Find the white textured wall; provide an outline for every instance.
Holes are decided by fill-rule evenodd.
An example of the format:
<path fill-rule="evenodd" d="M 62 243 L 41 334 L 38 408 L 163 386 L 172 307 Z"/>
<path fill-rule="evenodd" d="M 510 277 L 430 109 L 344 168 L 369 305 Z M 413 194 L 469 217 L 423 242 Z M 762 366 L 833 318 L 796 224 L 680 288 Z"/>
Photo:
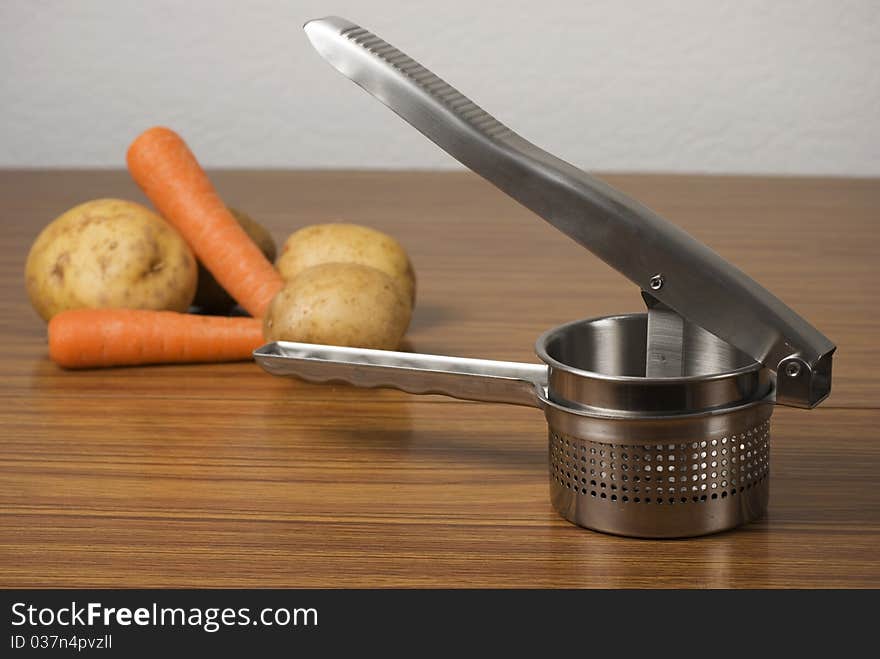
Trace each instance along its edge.
<path fill-rule="evenodd" d="M 556 2 L 550 0 L 294 1 L 0 0 L 0 166 L 121 166 L 128 142 L 142 129 L 161 122 L 181 131 L 208 166 L 257 167 L 435 168 L 455 166 L 455 162 L 330 67 L 313 52 L 300 28 L 304 20 L 334 13 L 364 25 L 428 66 L 527 138 L 587 169 L 861 175 L 880 175 L 880 0 L 592 0 Z"/>

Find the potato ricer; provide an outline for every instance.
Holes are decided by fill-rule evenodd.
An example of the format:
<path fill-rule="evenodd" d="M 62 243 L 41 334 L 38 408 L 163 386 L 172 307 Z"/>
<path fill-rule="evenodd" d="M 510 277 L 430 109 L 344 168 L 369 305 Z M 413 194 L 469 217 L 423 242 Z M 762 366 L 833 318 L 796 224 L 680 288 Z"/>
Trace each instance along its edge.
<path fill-rule="evenodd" d="M 770 419 L 774 404 L 812 408 L 830 394 L 833 343 L 747 275 L 682 230 L 634 200 L 523 139 L 423 66 L 364 28 L 336 16 L 308 22 L 304 28 L 316 50 L 338 70 L 369 92 L 451 155 L 621 272 L 641 289 L 647 311 L 571 322 L 543 333 L 535 345 L 541 365 L 274 341 L 254 352 L 257 362 L 270 373 L 320 382 L 344 382 L 363 387 L 392 387 L 419 394 L 442 394 L 463 399 L 534 406 L 543 410 L 549 427 L 549 472 L 551 503 L 564 518 L 583 527 L 621 535 L 656 538 L 694 536 L 728 529 L 763 515 L 769 495 Z"/>

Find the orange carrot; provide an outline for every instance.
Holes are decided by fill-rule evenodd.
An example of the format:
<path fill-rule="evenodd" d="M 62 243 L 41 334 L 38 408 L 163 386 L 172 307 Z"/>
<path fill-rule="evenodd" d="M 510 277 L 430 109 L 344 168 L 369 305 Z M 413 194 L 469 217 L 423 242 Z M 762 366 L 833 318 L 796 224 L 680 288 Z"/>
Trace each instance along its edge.
<path fill-rule="evenodd" d="M 225 290 L 255 318 L 262 317 L 270 301 L 282 286 L 282 278 L 231 214 L 182 138 L 166 127 L 153 127 L 138 136 L 128 149 L 127 162 L 130 173 L 162 216 L 175 226 L 200 260 Z"/>
<path fill-rule="evenodd" d="M 239 361 L 251 359 L 253 350 L 263 344 L 262 325 L 258 319 L 242 317 L 211 317 L 167 311 L 119 309 L 78 309 L 60 312 L 51 319 L 48 326 L 50 359 L 66 368 L 82 368 L 167 363 Z"/>

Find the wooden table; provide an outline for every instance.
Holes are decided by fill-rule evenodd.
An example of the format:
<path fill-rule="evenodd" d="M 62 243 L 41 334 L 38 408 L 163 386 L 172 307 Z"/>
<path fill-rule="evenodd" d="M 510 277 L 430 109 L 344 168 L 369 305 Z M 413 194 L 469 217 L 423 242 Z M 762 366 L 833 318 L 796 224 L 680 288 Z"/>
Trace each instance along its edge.
<path fill-rule="evenodd" d="M 46 359 L 45 327 L 27 303 L 21 274 L 29 244 L 46 223 L 76 203 L 105 195 L 144 200 L 124 172 L 0 172 L 0 209 L 5 234 L 0 246 L 0 359 L 0 586 L 497 587 L 849 587 L 880 586 L 880 365 L 878 308 L 880 181 L 672 176 L 607 176 L 607 180 L 680 224 L 772 290 L 838 343 L 833 395 L 816 411 L 779 408 L 774 415 L 771 504 L 766 519 L 732 532 L 692 540 L 648 541 L 608 536 L 576 528 L 558 517 L 549 504 L 545 424 L 537 410 L 306 383 L 268 376 L 252 363 L 63 372 Z M 260 172 L 220 172 L 213 177 L 227 201 L 267 223 L 279 241 L 304 224 L 341 219 L 373 225 L 398 237 L 411 253 L 419 276 L 419 301 L 405 348 L 442 354 L 533 361 L 532 342 L 542 330 L 571 319 L 641 309 L 638 291 L 629 282 L 483 181 L 462 173 Z"/>

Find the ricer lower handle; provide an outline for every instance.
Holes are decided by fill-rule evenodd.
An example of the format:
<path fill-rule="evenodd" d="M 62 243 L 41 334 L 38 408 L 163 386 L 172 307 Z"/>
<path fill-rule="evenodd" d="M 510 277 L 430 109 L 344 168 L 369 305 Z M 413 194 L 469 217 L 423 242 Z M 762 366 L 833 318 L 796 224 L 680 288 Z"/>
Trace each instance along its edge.
<path fill-rule="evenodd" d="M 273 375 L 293 376 L 312 382 L 341 382 L 360 387 L 383 387 L 399 389 L 414 394 L 438 394 L 466 400 L 493 402 L 539 407 L 547 385 L 547 367 L 543 365 L 456 357 L 289 342 L 272 342 L 254 351 L 254 358 L 260 366 Z"/>

